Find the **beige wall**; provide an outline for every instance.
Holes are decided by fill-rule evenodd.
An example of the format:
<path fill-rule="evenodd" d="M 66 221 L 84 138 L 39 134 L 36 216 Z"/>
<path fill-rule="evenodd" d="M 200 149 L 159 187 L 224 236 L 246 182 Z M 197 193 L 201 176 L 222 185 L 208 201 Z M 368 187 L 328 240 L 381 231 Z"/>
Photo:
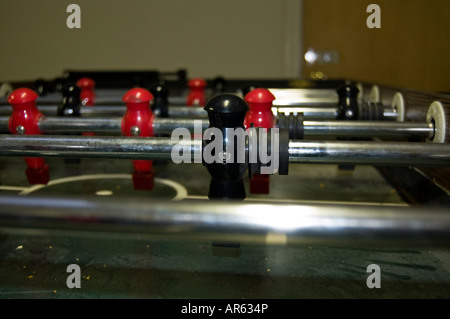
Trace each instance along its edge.
<path fill-rule="evenodd" d="M 168 71 L 186 67 L 189 76 L 214 77 L 219 75 L 238 78 L 253 77 L 297 77 L 300 73 L 300 20 L 301 0 L 188 0 L 41 0 L 2 0 L 0 6 L 0 37 L 2 45 L 0 52 L 0 81 L 34 80 L 39 77 L 52 78 L 61 75 L 64 69 L 95 69 L 110 70 L 131 69 L 135 70 L 156 69 Z M 81 7 L 81 29 L 68 29 L 66 25 L 66 8 L 73 2 Z"/>

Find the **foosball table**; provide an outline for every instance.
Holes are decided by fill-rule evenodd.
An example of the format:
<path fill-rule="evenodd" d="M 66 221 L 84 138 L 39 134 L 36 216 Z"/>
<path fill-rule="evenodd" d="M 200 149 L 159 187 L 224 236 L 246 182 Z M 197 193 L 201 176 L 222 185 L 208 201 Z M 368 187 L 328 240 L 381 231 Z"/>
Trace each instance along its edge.
<path fill-rule="evenodd" d="M 448 298 L 450 294 L 450 253 L 447 246 L 450 235 L 449 195 L 450 151 L 450 97 L 444 93 L 427 92 L 340 79 L 328 80 L 189 78 L 185 69 L 174 72 L 146 71 L 98 71 L 68 70 L 58 79 L 2 84 L 0 90 L 0 297 L 5 298 L 185 298 L 253 299 L 271 298 Z M 372 282 L 373 265 L 377 266 L 381 288 Z M 78 281 L 72 272 L 73 264 L 79 271 Z"/>

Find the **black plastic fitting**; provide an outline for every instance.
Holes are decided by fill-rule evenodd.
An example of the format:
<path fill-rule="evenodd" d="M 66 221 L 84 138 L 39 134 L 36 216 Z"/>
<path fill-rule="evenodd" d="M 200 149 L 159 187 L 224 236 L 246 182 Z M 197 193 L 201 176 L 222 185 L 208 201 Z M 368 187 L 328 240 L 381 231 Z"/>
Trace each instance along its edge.
<path fill-rule="evenodd" d="M 59 116 L 75 116 L 80 117 L 80 112 L 81 102 L 80 95 L 81 91 L 79 87 L 74 84 L 68 84 L 63 87 L 62 92 L 62 101 L 60 105 L 58 105 L 57 114 Z"/>

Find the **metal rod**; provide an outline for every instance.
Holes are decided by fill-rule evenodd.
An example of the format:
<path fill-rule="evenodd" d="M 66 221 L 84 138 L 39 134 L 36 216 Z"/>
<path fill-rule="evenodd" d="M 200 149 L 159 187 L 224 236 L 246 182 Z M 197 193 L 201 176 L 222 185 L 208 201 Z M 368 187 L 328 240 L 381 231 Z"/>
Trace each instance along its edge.
<path fill-rule="evenodd" d="M 46 116 L 40 118 L 38 125 L 40 130 L 45 133 L 59 133 L 70 132 L 72 133 L 81 132 L 110 133 L 121 134 L 121 128 L 122 118 L 87 118 L 65 117 L 44 117 Z"/>
<path fill-rule="evenodd" d="M 80 109 L 80 115 L 83 117 L 112 116 L 123 116 L 126 111 L 126 105 L 96 105 L 94 106 L 82 106 Z M 207 112 L 201 107 L 175 106 L 169 106 L 168 111 L 169 117 L 184 117 L 207 118 Z M 47 116 L 56 116 L 57 112 L 57 105 L 37 105 L 39 111 Z M 10 106 L 0 106 L 0 115 L 7 116 L 11 115 L 12 111 Z"/>
<path fill-rule="evenodd" d="M 95 96 L 95 105 L 123 105 L 122 97 L 126 92 L 125 90 L 124 93 L 115 95 L 116 94 L 100 95 Z M 37 106 L 46 105 L 51 105 L 56 106 L 60 104 L 62 100 L 62 94 L 51 94 L 53 95 L 41 96 L 36 102 Z M 186 97 L 179 97 L 173 96 L 175 97 L 169 97 L 168 100 L 169 104 L 174 105 L 185 105 L 186 101 Z M 5 106 L 9 105 L 6 98 L 0 98 L 0 106 Z"/>
<path fill-rule="evenodd" d="M 325 137 L 387 137 L 392 138 L 403 137 L 432 138 L 434 134 L 434 126 L 432 123 L 402 122 L 392 122 L 378 121 L 374 122 L 366 121 L 303 121 L 304 133 L 306 137 L 316 136 Z M 84 132 L 109 133 L 121 134 L 121 126 L 122 118 L 87 118 L 65 117 L 47 117 L 45 116 L 40 118 L 38 125 L 41 131 L 45 133 Z M 199 122 L 191 118 L 155 118 L 153 127 L 156 134 L 171 134 L 174 129 L 179 128 L 185 128 L 194 133 L 195 123 L 201 123 L 201 130 L 207 129 L 209 121 L 198 119 Z M 8 132 L 8 118 L 0 117 L 0 132 Z"/>
<path fill-rule="evenodd" d="M 304 106 L 279 107 L 275 106 L 271 108 L 274 115 L 280 113 L 303 113 L 304 118 L 307 120 L 332 120 L 336 119 L 338 112 L 336 107 L 316 107 L 312 106 L 308 107 Z M 80 107 L 80 114 L 82 117 L 111 116 L 123 116 L 126 111 L 126 106 L 122 105 L 97 105 L 90 107 L 86 106 Z M 176 106 L 172 105 L 168 107 L 168 113 L 169 117 L 184 117 L 207 118 L 207 112 L 201 107 Z M 40 112 L 48 116 L 56 116 L 57 110 L 57 105 L 37 105 Z M 389 121 L 395 121 L 398 114 L 390 109 L 385 109 L 384 114 L 384 120 Z M 10 106 L 0 106 L 0 115 L 6 116 L 10 115 L 12 111 Z"/>
<path fill-rule="evenodd" d="M 165 201 L 101 198 L 55 198 L 20 196 L 0 196 L 0 228 L 2 232 L 24 231 L 30 233 L 34 230 L 43 233 L 50 231 L 61 231 L 67 236 L 72 232 L 93 233 L 97 235 L 106 235 L 117 234 L 161 236 L 172 240 L 189 239 L 228 240 L 243 242 L 259 242 L 267 244 L 279 244 L 302 243 L 354 244 L 356 239 L 358 244 L 400 243 L 425 245 L 446 244 L 450 238 L 450 216 L 447 209 L 424 207 L 403 207 L 343 205 L 305 205 L 271 204 L 255 202 L 225 202 L 202 200 Z"/>
<path fill-rule="evenodd" d="M 108 92 L 100 94 L 97 93 L 95 99 L 96 103 L 105 103 L 114 104 L 118 103 L 123 104 L 122 99 L 123 95 L 128 91 L 124 90 L 126 91 Z M 63 98 L 61 93 L 51 93 L 44 96 L 40 96 L 36 101 L 37 104 L 52 104 L 56 105 L 60 104 Z M 9 105 L 6 98 L 0 98 L 0 105 Z"/>
<path fill-rule="evenodd" d="M 39 119 L 38 125 L 40 130 L 44 133 L 50 134 L 53 133 L 63 133 L 68 132 L 73 133 L 90 132 L 99 133 L 122 134 L 121 128 L 122 118 L 87 118 L 65 117 L 48 117 L 44 116 Z M 198 129 L 200 135 L 209 125 L 209 121 L 200 119 L 180 118 L 155 118 L 153 124 L 154 133 L 157 135 L 161 134 L 170 135 L 176 128 L 185 128 L 191 132 Z M 9 118 L 0 117 L 0 132 L 4 133 L 8 132 L 8 124 Z"/>
<path fill-rule="evenodd" d="M 191 160 L 202 156 L 202 139 L 176 140 L 166 138 L 77 136 L 13 135 L 0 135 L 0 156 L 49 157 L 61 157 L 127 159 L 140 160 L 172 159 L 172 150 L 176 151 L 180 149 L 191 154 Z M 311 163 L 377 165 L 431 166 L 445 167 L 450 165 L 450 144 L 424 143 L 365 142 L 351 141 L 294 141 L 289 141 L 289 163 L 299 163 L 306 164 Z"/>
<path fill-rule="evenodd" d="M 341 137 L 391 137 L 389 138 L 402 137 L 433 138 L 434 134 L 434 125 L 431 123 L 403 122 L 377 121 L 373 122 L 367 121 L 304 121 L 304 135 L 308 137 L 312 136 Z"/>
<path fill-rule="evenodd" d="M 289 89 L 285 88 L 281 89 L 270 88 L 269 90 L 276 98 L 273 103 L 274 106 L 300 106 L 329 107 L 335 107 L 338 102 L 338 95 L 335 89 Z"/>
<path fill-rule="evenodd" d="M 203 118 L 207 118 L 207 112 L 201 107 L 178 106 L 173 106 L 171 104 L 168 108 L 168 113 L 169 117 L 188 117 Z"/>
<path fill-rule="evenodd" d="M 324 105 L 336 105 L 338 101 L 338 95 L 334 89 L 305 89 L 301 88 L 291 89 L 282 88 L 280 89 L 268 89 L 273 93 L 276 98 L 275 105 L 283 106 L 294 105 L 307 105 L 311 106 Z M 122 96 L 129 90 L 123 89 L 102 89 L 104 90 L 95 89 L 95 103 L 122 103 Z M 62 93 L 50 93 L 44 96 L 40 96 L 37 102 L 38 104 L 43 103 L 60 103 L 62 99 Z M 168 97 L 169 103 L 172 105 L 184 105 L 186 101 L 186 96 L 189 91 L 187 87 L 181 95 L 172 95 Z M 7 98 L 0 98 L 0 105 L 7 105 Z M 206 90 L 207 95 L 211 95 L 213 92 L 209 89 Z M 238 93 L 237 89 L 234 93 Z"/>
<path fill-rule="evenodd" d="M 202 154 L 202 140 L 173 140 L 169 138 L 158 138 L 101 136 L 75 136 L 15 135 L 0 135 L 0 156 L 48 157 L 100 158 L 117 159 L 150 160 L 170 160 L 172 149 L 176 146 L 190 151 L 193 159 L 196 154 Z"/>
<path fill-rule="evenodd" d="M 121 128 L 122 118 L 81 118 L 47 117 L 42 117 L 39 123 L 40 130 L 45 133 L 81 132 L 109 133 L 120 134 L 122 133 Z M 157 135 L 161 134 L 170 135 L 176 128 L 185 128 L 193 133 L 195 129 L 199 129 L 199 135 L 209 126 L 209 121 L 205 120 L 200 120 L 176 118 L 155 118 L 153 124 L 154 133 Z M 0 125 L 2 123 L 0 117 Z M 196 123 L 199 127 L 195 127 Z"/>
<path fill-rule="evenodd" d="M 123 105 L 106 105 L 84 106 L 80 107 L 80 115 L 83 117 L 87 116 L 91 116 L 102 115 L 103 116 L 107 114 L 110 115 L 123 116 L 126 111 L 126 106 L 122 104 Z M 46 106 L 38 106 L 39 111 L 40 111 L 46 115 L 57 115 L 51 108 L 51 106 Z"/>
<path fill-rule="evenodd" d="M 305 120 L 334 120 L 337 118 L 338 112 L 336 105 L 328 107 L 323 106 L 319 107 L 309 106 L 293 106 L 285 107 L 287 106 L 273 107 L 272 111 L 275 115 L 279 113 L 284 113 L 288 114 L 297 113 L 302 113 Z M 383 120 L 388 121 L 396 121 L 398 116 L 397 112 L 391 108 L 388 107 L 383 110 Z"/>
<path fill-rule="evenodd" d="M 431 166 L 450 167 L 450 144 L 429 143 L 393 142 L 371 142 L 349 141 L 289 141 L 289 163 L 296 163 L 305 164 L 309 163 L 320 164 L 343 164 L 368 165 L 392 165 L 415 166 Z"/>
<path fill-rule="evenodd" d="M 209 126 L 209 120 L 195 119 L 197 120 L 186 118 L 185 119 L 179 118 L 155 118 L 153 127 L 156 134 L 165 134 L 170 135 L 175 129 L 184 128 L 188 130 L 193 133 L 203 134 L 204 130 Z"/>
<path fill-rule="evenodd" d="M 336 106 L 328 107 L 329 108 L 323 107 L 319 108 L 315 107 L 273 107 L 272 110 L 275 116 L 280 113 L 290 114 L 301 113 L 303 114 L 304 119 L 311 120 L 332 120 L 336 119 L 338 112 Z"/>
<path fill-rule="evenodd" d="M 0 132 L 4 133 L 9 132 L 9 117 L 0 117 Z"/>

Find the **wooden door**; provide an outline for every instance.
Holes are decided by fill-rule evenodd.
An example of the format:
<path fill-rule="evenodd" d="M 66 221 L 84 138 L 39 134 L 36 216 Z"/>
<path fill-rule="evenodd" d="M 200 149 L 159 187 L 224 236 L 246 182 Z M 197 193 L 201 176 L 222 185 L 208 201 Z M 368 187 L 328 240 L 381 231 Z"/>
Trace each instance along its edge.
<path fill-rule="evenodd" d="M 327 78 L 343 78 L 398 87 L 445 92 L 450 92 L 450 1 L 446 0 L 332 0 L 303 0 L 303 53 L 310 49 L 317 51 L 337 51 L 340 58 L 336 64 L 309 64 L 303 59 L 302 76 L 307 77 L 321 75 Z M 381 28 L 368 29 L 366 21 L 370 14 L 366 12 L 368 4 L 378 4 L 380 8 Z"/>

